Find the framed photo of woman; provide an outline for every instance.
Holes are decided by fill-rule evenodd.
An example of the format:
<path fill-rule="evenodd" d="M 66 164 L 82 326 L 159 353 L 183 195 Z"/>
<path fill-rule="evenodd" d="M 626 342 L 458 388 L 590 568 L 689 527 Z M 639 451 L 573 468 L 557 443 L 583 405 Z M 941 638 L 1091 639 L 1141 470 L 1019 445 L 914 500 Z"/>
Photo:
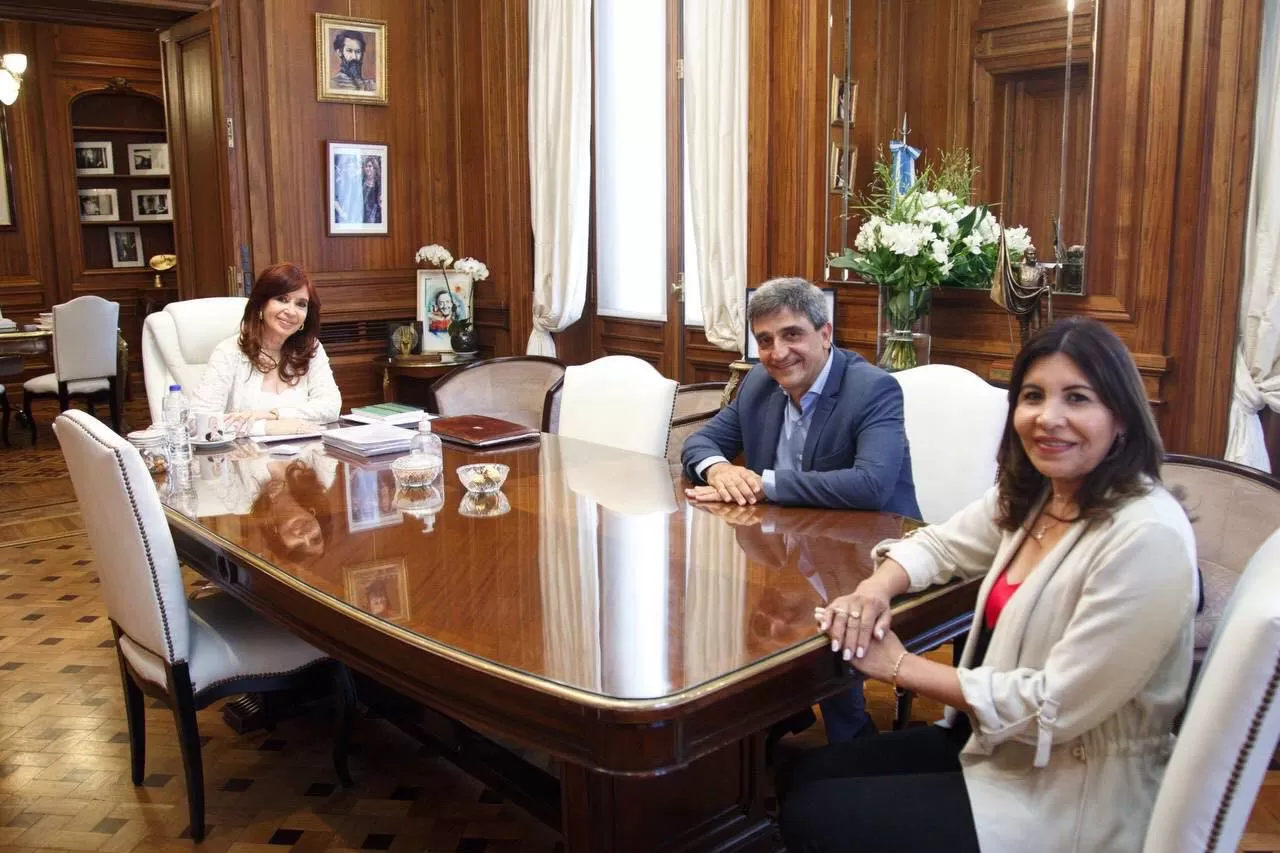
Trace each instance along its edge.
<path fill-rule="evenodd" d="M 327 181 L 327 232 L 330 236 L 355 235 L 387 235 L 388 145 L 353 142 L 328 141 L 326 145 Z"/>
<path fill-rule="evenodd" d="M 473 283 L 471 277 L 465 273 L 435 269 L 423 269 L 417 271 L 417 318 L 422 324 L 421 352 L 451 352 L 452 348 L 450 341 L 449 324 L 456 320 L 473 319 Z"/>

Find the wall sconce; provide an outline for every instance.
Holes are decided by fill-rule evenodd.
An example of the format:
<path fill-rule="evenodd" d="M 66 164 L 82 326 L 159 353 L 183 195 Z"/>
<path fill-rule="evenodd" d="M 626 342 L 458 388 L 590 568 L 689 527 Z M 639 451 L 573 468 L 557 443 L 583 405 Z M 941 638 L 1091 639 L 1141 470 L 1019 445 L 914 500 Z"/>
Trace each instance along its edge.
<path fill-rule="evenodd" d="M 0 57 L 0 103 L 9 106 L 15 102 L 19 94 L 21 86 L 21 78 L 27 67 L 27 58 L 25 54 L 19 53 L 8 53 Z"/>

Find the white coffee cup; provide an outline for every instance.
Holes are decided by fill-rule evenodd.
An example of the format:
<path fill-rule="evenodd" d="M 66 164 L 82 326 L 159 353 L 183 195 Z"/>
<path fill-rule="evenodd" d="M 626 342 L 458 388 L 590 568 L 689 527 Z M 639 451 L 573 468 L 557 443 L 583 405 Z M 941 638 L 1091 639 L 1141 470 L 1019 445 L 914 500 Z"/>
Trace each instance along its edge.
<path fill-rule="evenodd" d="M 194 411 L 189 412 L 188 429 L 189 435 L 193 441 L 206 443 L 224 441 L 235 437 L 224 430 L 226 414 L 220 411 Z"/>

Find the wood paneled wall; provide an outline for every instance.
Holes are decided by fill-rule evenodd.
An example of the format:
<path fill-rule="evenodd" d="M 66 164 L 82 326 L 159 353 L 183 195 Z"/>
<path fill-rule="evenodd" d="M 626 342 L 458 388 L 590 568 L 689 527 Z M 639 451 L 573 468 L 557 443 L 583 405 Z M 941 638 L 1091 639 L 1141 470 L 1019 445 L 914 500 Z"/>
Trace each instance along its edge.
<path fill-rule="evenodd" d="M 1087 266 L 1086 296 L 1054 298 L 1056 314 L 1085 313 L 1110 324 L 1135 354 L 1170 450 L 1220 456 L 1224 448 L 1247 202 L 1261 7 L 1259 0 L 1192 0 L 1182 3 L 1097 1 L 1098 30 Z M 752 0 L 752 98 L 749 185 L 749 274 L 752 281 L 798 273 L 817 281 L 822 269 L 823 199 L 826 163 L 826 0 Z M 933 21 L 909 27 L 914 62 L 899 65 L 903 80 L 878 83 L 866 108 L 887 131 L 909 111 L 915 145 L 950 147 L 981 136 L 969 110 L 968 81 L 982 77 L 970 67 L 961 73 L 955 62 L 972 62 L 970 38 L 983 38 L 999 21 L 1034 15 L 1036 3 L 963 0 L 941 4 L 918 0 L 877 0 L 873 18 L 883 41 L 896 31 L 892 18 Z M 932 315 L 933 361 L 958 364 L 994 380 L 1005 376 L 1013 352 L 1008 318 L 982 292 L 938 292 Z M 837 331 L 839 342 L 869 355 L 874 351 L 875 291 L 865 284 L 839 285 Z"/>
<path fill-rule="evenodd" d="M 495 0 L 405 2 L 394 0 L 225 0 L 218 9 L 227 32 L 232 101 L 228 106 L 243 143 L 235 160 L 242 188 L 232 195 L 241 229 L 237 240 L 250 249 L 254 270 L 285 259 L 299 263 L 311 273 L 319 286 L 325 327 L 344 333 L 328 346 L 345 399 L 354 406 L 381 396 L 380 377 L 369 358 L 386 350 L 385 321 L 412 318 L 416 312 L 414 252 L 425 243 L 442 243 L 457 257 L 474 256 L 489 265 L 491 278 L 475 286 L 477 327 L 484 356 L 522 354 L 531 330 L 532 253 L 527 134 L 527 4 Z M 315 14 L 320 12 L 386 21 L 389 105 L 377 106 L 317 102 L 315 95 Z M 387 236 L 326 236 L 325 144 L 328 139 L 387 144 Z"/>
<path fill-rule="evenodd" d="M 82 94 L 102 90 L 115 78 L 124 78 L 134 91 L 159 99 L 161 92 L 159 51 L 155 33 L 96 27 L 0 20 L 0 50 L 27 53 L 29 64 L 19 98 L 13 106 L 5 108 L 16 215 L 14 229 L 0 231 L 0 309 L 20 323 L 33 323 L 36 314 L 77 296 L 92 293 L 120 303 L 120 324 L 129 345 L 135 388 L 140 389 L 140 319 L 139 290 L 149 285 L 153 274 L 147 269 L 86 269 L 84 239 L 106 239 L 106 225 L 81 229 L 72 143 L 71 102 Z M 123 219 L 128 220 L 129 185 L 106 177 L 101 185 L 118 187 Z M 29 360 L 24 379 L 52 369 L 51 361 Z M 117 173 L 125 171 L 122 145 L 116 145 Z M 21 380 L 7 383 L 10 395 L 20 398 Z M 102 246 L 92 246 L 89 253 L 103 258 Z"/>

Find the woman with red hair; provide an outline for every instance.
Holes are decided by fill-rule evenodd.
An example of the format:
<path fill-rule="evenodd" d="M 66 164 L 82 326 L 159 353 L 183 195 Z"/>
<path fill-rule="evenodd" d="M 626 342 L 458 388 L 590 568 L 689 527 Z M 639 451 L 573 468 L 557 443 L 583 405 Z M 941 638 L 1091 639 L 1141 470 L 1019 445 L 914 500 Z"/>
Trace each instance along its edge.
<path fill-rule="evenodd" d="M 227 429 L 242 433 L 288 434 L 310 431 L 316 424 L 336 420 L 341 410 L 341 396 L 318 334 L 320 322 L 320 301 L 310 277 L 296 264 L 284 263 L 266 268 L 257 279 L 245 309 L 239 333 L 221 342 L 214 350 L 190 404 L 193 411 L 227 411 Z"/>

